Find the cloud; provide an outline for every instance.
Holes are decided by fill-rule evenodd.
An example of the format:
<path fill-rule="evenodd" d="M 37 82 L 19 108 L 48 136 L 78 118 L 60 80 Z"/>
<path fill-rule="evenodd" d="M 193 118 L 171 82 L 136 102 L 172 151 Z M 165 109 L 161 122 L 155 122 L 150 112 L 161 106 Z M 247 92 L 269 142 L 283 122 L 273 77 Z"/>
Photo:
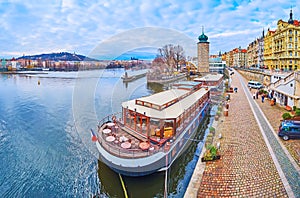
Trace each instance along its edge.
<path fill-rule="evenodd" d="M 171 29 L 151 27 L 144 28 L 139 28 L 126 31 L 116 35 L 100 43 L 88 56 L 100 59 L 114 59 L 127 52 L 136 49 L 144 47 L 159 48 L 167 44 L 180 45 L 185 49 L 186 55 L 192 56 L 196 56 L 196 42 L 191 38 L 180 32 Z"/>
<path fill-rule="evenodd" d="M 239 46 L 246 48 L 248 44 L 261 35 L 262 29 L 276 29 L 276 24 L 279 19 L 288 20 L 290 7 L 293 6 L 294 18 L 299 19 L 300 11 L 295 0 L 288 2 L 281 0 L 263 0 L 241 1 L 221 0 L 203 1 L 185 0 L 187 1 L 175 0 L 157 1 L 147 0 L 143 1 L 131 0 L 99 0 L 55 0 L 51 1 L 41 0 L 30 0 L 26 1 L 16 0 L 6 0 L 0 2 L 0 23 L 1 27 L 0 38 L 0 52 L 8 54 L 19 51 L 21 54 L 29 52 L 44 52 L 62 49 L 73 51 L 86 55 L 106 40 L 130 30 L 146 27 L 153 27 L 169 29 L 185 34 L 192 39 L 196 44 L 198 36 L 201 34 L 201 27 L 204 26 L 205 30 L 205 34 L 209 37 L 211 54 L 219 50 L 228 51 Z M 155 36 L 159 36 L 158 32 Z"/>

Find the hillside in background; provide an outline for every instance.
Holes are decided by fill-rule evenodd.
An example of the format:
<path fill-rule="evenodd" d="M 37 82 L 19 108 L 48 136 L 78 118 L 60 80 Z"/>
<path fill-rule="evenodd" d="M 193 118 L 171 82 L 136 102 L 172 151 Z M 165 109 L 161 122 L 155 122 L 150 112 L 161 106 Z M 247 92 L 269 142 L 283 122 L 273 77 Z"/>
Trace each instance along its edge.
<path fill-rule="evenodd" d="M 86 56 L 73 53 L 65 52 L 61 52 L 57 53 L 42 54 L 36 55 L 31 55 L 19 57 L 16 59 L 22 59 L 39 60 L 62 61 L 96 61 L 96 59 L 94 59 L 87 57 Z"/>

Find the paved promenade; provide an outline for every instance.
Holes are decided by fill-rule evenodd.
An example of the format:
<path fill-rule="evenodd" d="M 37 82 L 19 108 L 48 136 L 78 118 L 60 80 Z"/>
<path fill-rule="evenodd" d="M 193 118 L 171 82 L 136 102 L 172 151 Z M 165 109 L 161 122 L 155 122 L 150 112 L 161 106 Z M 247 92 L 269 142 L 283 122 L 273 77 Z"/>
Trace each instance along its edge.
<path fill-rule="evenodd" d="M 217 137 L 220 132 L 224 138 L 218 140 L 221 144 L 221 159 L 216 161 L 203 163 L 199 160 L 185 197 L 267 197 L 300 197 L 300 184 L 299 167 L 291 157 L 289 159 L 287 152 L 282 146 L 275 133 L 273 128 L 266 119 L 257 104 L 262 101 L 253 100 L 252 95 L 246 86 L 244 80 L 236 71 L 232 79 L 232 86 L 238 88 L 238 93 L 232 93 L 231 98 L 228 117 L 223 116 L 217 124 L 216 129 Z M 196 194 L 195 189 L 199 189 Z"/>

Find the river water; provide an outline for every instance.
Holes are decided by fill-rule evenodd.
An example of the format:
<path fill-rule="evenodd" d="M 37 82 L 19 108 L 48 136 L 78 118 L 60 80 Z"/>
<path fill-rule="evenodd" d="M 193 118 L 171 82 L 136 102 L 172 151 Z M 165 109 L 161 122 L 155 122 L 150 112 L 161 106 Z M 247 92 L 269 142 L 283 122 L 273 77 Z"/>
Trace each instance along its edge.
<path fill-rule="evenodd" d="M 163 89 L 164 88 L 156 85 L 147 85 L 145 77 L 125 85 L 119 77 L 125 73 L 123 69 L 110 69 L 79 72 L 51 72 L 47 74 L 25 75 L 0 75 L 0 197 L 88 197 L 92 196 L 105 197 L 124 197 L 124 193 L 119 176 L 98 160 L 98 154 L 89 132 L 91 128 L 96 129 L 97 121 L 106 115 L 114 112 L 121 111 L 121 101 L 148 95 Z M 167 183 L 168 197 L 182 197 L 184 193 L 197 159 L 194 155 L 198 142 L 193 140 L 191 145 L 183 156 L 176 160 L 168 172 Z M 165 189 L 165 173 L 161 172 L 140 178 L 122 177 L 126 187 L 126 191 L 129 197 L 163 197 Z M 201 140 L 209 122 L 208 117 L 200 128 L 196 138 Z"/>

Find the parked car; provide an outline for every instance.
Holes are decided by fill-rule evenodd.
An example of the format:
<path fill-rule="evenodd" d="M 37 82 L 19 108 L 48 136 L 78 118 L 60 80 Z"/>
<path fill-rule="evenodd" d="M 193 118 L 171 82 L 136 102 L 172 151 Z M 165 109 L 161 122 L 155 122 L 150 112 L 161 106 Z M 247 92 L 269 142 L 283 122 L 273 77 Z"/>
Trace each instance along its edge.
<path fill-rule="evenodd" d="M 260 82 L 254 81 L 248 81 L 248 87 L 251 88 L 260 89 L 264 87 Z"/>
<path fill-rule="evenodd" d="M 294 139 L 300 139 L 300 121 L 290 120 L 286 120 L 282 121 L 280 126 L 279 127 L 278 135 L 280 138 L 281 136 L 283 140 Z"/>

